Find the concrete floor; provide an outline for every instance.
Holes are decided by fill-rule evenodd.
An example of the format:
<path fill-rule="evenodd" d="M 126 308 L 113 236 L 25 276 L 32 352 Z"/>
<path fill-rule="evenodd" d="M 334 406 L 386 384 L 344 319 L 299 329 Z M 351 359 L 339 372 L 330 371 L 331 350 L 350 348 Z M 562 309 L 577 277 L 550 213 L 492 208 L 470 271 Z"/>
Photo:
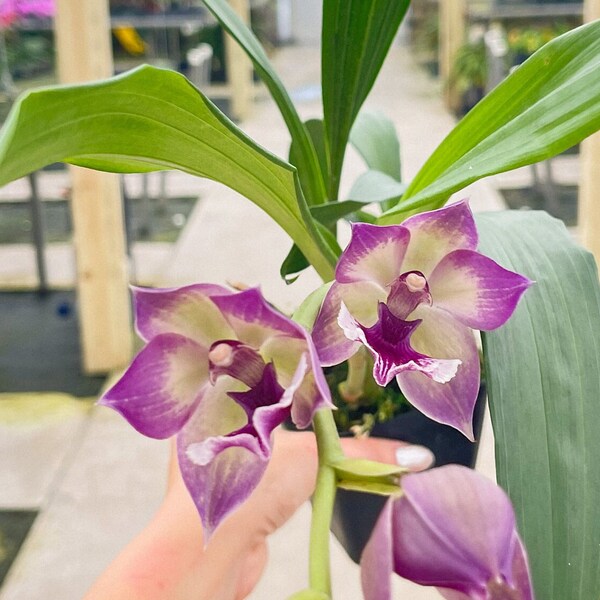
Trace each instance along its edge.
<path fill-rule="evenodd" d="M 119 416 L 107 409 L 59 395 L 2 399 L 0 409 L 0 508 L 41 508 L 41 512 L 0 593 L 0 600 L 78 599 L 124 545 L 141 529 L 159 504 L 163 492 L 168 449 L 167 444 L 146 439 L 135 433 Z M 194 190 L 202 197 L 176 245 L 136 247 L 136 263 L 144 283 L 169 286 L 201 281 L 240 281 L 252 285 L 260 284 L 266 297 L 284 310 L 292 310 L 301 298 L 319 282 L 314 273 L 307 273 L 293 286 L 286 286 L 278 277 L 279 266 L 290 246 L 285 234 L 252 204 L 221 185 L 169 173 L 169 190 Z M 401 142 L 404 178 L 408 181 L 455 123 L 441 103 L 439 85 L 416 67 L 406 49 L 394 48 L 386 62 L 378 83 L 366 104 L 369 108 L 382 110 L 395 121 Z M 251 599 L 282 599 L 306 585 L 309 506 L 305 506 L 271 541 L 270 566 Z M 285 82 L 301 101 L 297 105 L 303 118 L 320 116 L 318 95 L 319 59 L 316 48 L 287 48 L 278 52 L 275 63 Z M 262 88 L 259 92 L 251 115 L 242 125 L 246 132 L 272 151 L 285 157 L 289 140 L 280 116 Z M 336 598 L 360 599 L 357 568 L 334 542 L 333 573 Z M 0 283 L 32 281 L 31 257 L 24 248 L 1 248 L 0 253 Z M 64 245 L 48 249 L 51 279 L 59 286 L 73 284 L 73 249 Z M 474 210 L 504 208 L 492 181 L 484 181 L 472 186 L 459 197 L 470 196 Z M 397 580 L 394 597 L 427 600 L 440 598 L 437 592 Z M 364 168 L 358 156 L 349 149 L 341 195 Z M 493 443 L 487 422 L 480 459 L 484 471 L 493 475 Z M 43 186 L 61 186 L 66 182 L 48 180 Z M 18 192 L 18 182 L 2 193 Z"/>

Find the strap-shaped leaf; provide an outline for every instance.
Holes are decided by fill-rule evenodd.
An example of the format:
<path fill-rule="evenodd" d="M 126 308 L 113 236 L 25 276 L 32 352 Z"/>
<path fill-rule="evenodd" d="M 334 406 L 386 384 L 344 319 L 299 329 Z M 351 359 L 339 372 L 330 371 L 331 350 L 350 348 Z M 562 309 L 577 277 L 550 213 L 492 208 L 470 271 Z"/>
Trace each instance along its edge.
<path fill-rule="evenodd" d="M 293 244 L 282 264 L 280 268 L 280 276 L 288 285 L 294 283 L 302 272 L 312 265 L 297 244 Z M 332 256 L 340 257 L 341 249 L 333 232 L 321 222 L 317 220 L 315 225 L 322 238 L 330 250 Z M 339 203 L 332 203 L 325 205 L 318 205 L 324 207 L 334 206 Z M 311 213 L 313 208 L 317 207 L 311 207 Z"/>
<path fill-rule="evenodd" d="M 324 125 L 322 119 L 309 119 L 303 123 L 308 133 L 316 153 L 321 177 L 323 182 L 327 180 L 328 168 L 324 134 Z M 292 139 L 289 152 L 289 162 L 295 166 L 302 165 L 302 161 L 301 146 L 296 139 Z M 299 166 L 298 174 L 303 190 L 310 190 L 312 185 L 311 179 L 314 175 L 308 170 Z"/>
<path fill-rule="evenodd" d="M 401 181 L 400 145 L 393 121 L 380 112 L 363 110 L 358 115 L 350 133 L 350 142 L 364 159 L 369 169 L 382 172 L 397 181 Z"/>
<path fill-rule="evenodd" d="M 409 0 L 323 0 L 322 52 L 322 81 L 324 116 L 330 156 L 330 175 L 329 199 L 336 199 L 346 145 L 354 121 L 374 82 L 409 4 Z"/>
<path fill-rule="evenodd" d="M 307 228 L 313 226 L 309 216 L 305 225 L 295 169 L 254 143 L 182 76 L 174 72 L 145 66 L 123 75 L 102 82 L 66 87 L 61 86 L 29 92 L 18 100 L 0 134 L 0 186 L 50 163 L 61 161 L 97 169 L 118 172 L 144 172 L 165 169 L 175 169 L 221 182 L 247 197 L 268 213 L 291 236 L 323 277 L 330 277 L 335 258 L 327 248 L 321 250 L 314 240 L 319 236 Z"/>
<path fill-rule="evenodd" d="M 363 199 L 327 203 L 310 207 L 310 212 L 313 218 L 319 223 L 330 229 L 321 229 L 322 236 L 328 243 L 333 252 L 341 253 L 331 230 L 338 220 L 347 217 L 354 221 L 365 221 L 371 223 L 375 222 L 376 216 L 366 213 L 361 209 L 379 200 L 373 196 L 366 187 L 362 191 Z M 308 261 L 295 243 L 280 266 L 280 275 L 288 285 L 292 283 L 298 278 L 300 273 L 310 266 Z M 394 181 L 396 186 L 405 186 Z M 384 201 L 389 197 L 385 194 Z M 392 197 L 397 198 L 398 194 Z M 381 174 L 382 177 L 388 177 Z M 367 173 L 375 173 L 371 171 Z"/>
<path fill-rule="evenodd" d="M 401 183 L 388 175 L 379 171 L 373 170 L 369 170 L 356 179 L 349 193 L 349 200 L 363 202 L 376 202 L 384 204 L 395 201 L 397 202 L 403 195 L 407 188 L 406 184 Z"/>
<path fill-rule="evenodd" d="M 314 218 L 323 224 L 329 226 L 335 224 L 338 220 L 353 214 L 378 200 L 368 199 L 362 200 L 349 200 L 332 203 L 329 203 L 311 207 L 310 211 Z"/>
<path fill-rule="evenodd" d="M 514 315 L 504 327 L 483 335 L 488 392 L 496 442 L 496 460 L 499 483 L 507 490 L 514 504 L 521 532 L 529 552 L 537 598 L 548 600 L 586 600 L 598 597 L 600 586 L 600 291 L 594 258 L 573 242 L 562 224 L 542 212 L 508 212 L 480 215 L 477 220 L 481 238 L 481 250 L 507 267 L 531 277 L 536 282 L 526 293 Z"/>
<path fill-rule="evenodd" d="M 238 16 L 226 0 L 203 0 L 207 7 L 215 16 L 225 30 L 235 39 L 251 60 L 256 70 L 269 90 L 281 113 L 297 148 L 296 160 L 295 165 L 301 170 L 310 175 L 303 177 L 302 184 L 309 204 L 320 204 L 326 200 L 326 190 L 317 155 L 308 132 L 302 122 L 284 86 L 255 35 Z"/>
<path fill-rule="evenodd" d="M 483 177 L 529 164 L 555 155 L 572 146 L 600 128 L 600 21 L 596 21 L 564 34 L 547 44 L 510 75 L 472 110 L 454 129 L 430 157 L 411 183 L 401 202 L 381 219 L 382 223 L 399 222 L 403 217 L 414 211 L 440 207 L 452 193 Z"/>

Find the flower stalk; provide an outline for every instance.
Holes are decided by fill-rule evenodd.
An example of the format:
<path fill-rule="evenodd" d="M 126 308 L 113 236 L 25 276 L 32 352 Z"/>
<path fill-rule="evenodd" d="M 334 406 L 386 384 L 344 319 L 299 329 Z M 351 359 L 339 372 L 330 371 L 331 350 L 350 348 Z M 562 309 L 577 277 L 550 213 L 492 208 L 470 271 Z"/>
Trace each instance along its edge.
<path fill-rule="evenodd" d="M 313 425 L 317 440 L 319 464 L 315 491 L 313 497 L 313 505 L 310 538 L 309 573 L 310 588 L 331 596 L 330 553 L 329 544 L 329 534 L 337 486 L 337 477 L 336 472 L 332 465 L 343 457 L 338 434 L 331 410 L 327 409 L 317 411 L 314 416 Z"/>

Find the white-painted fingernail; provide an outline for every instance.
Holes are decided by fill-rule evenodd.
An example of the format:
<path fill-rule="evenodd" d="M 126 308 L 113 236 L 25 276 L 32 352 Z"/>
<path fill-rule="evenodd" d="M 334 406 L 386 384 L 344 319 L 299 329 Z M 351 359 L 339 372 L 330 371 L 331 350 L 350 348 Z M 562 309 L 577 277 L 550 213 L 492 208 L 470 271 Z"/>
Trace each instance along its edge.
<path fill-rule="evenodd" d="M 416 445 L 408 445 L 397 448 L 396 455 L 396 461 L 398 465 L 410 470 L 423 470 L 433 465 L 435 458 L 432 452 L 427 447 Z"/>

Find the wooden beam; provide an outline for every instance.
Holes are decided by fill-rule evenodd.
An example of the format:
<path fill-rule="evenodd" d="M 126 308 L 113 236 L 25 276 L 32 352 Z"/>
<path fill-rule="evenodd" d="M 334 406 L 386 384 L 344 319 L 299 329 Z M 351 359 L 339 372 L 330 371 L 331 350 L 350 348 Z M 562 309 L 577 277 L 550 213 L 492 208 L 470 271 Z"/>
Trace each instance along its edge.
<path fill-rule="evenodd" d="M 455 58 L 458 50 L 464 43 L 466 39 L 466 13 L 467 7 L 466 0 L 439 0 L 439 60 L 440 74 L 445 90 L 445 99 L 449 108 L 456 109 L 460 107 L 460 97 L 456 91 L 450 83 Z"/>
<path fill-rule="evenodd" d="M 596 260 L 600 265 L 600 133 L 596 133 L 581 143 L 581 176 L 579 192 L 579 219 L 582 243 L 594 254 Z M 589 22 L 600 18 L 600 0 L 584 0 L 584 20 Z"/>
<path fill-rule="evenodd" d="M 84 370 L 89 373 L 104 373 L 123 366 L 130 360 L 132 349 L 131 314 L 128 287 L 128 274 L 121 193 L 118 175 L 71 167 L 72 185 L 72 215 L 77 266 L 77 286 L 80 330 Z M 55 35 L 59 78 L 62 83 L 73 83 L 105 78 L 113 74 L 113 69 L 108 0 L 58 0 L 55 23 Z"/>
<path fill-rule="evenodd" d="M 231 111 L 234 118 L 242 121 L 249 113 L 253 95 L 253 70 L 251 62 L 239 45 L 232 37 L 225 34 L 225 54 L 227 77 L 229 85 L 231 106 Z M 229 0 L 230 5 L 246 24 L 250 25 L 250 6 L 248 0 Z"/>

